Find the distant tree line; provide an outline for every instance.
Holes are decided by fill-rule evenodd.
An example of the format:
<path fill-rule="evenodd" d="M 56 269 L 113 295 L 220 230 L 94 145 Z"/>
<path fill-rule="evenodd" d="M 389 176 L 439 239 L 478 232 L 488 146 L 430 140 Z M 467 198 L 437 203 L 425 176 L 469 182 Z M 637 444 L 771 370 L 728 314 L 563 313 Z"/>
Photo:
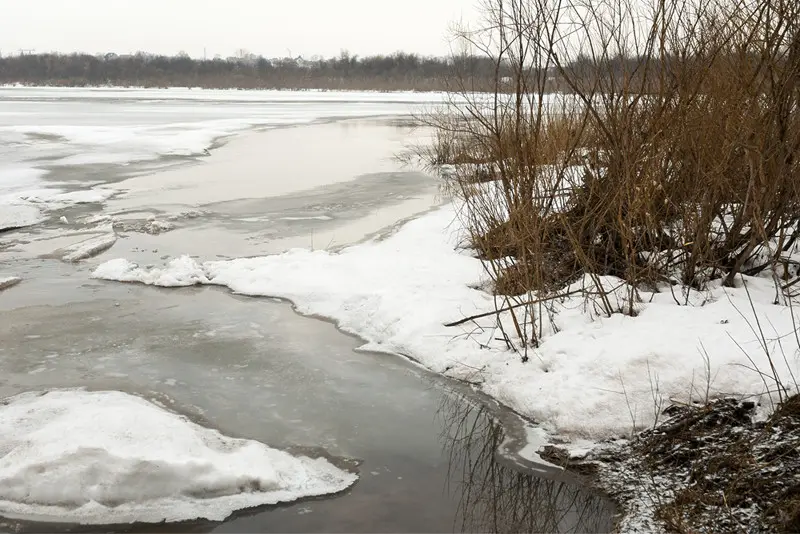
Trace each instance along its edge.
<path fill-rule="evenodd" d="M 393 54 L 362 57 L 343 52 L 338 57 L 308 59 L 287 57 L 268 59 L 241 51 L 235 58 L 194 59 L 185 54 L 166 56 L 138 53 L 129 55 L 49 54 L 27 54 L 0 58 L 0 83 L 52 86 L 111 86 L 292 89 L 409 90 L 424 91 L 445 89 L 454 72 L 469 72 L 471 80 L 485 80 L 488 89 L 496 74 L 496 65 L 488 58 L 465 56 L 446 58 L 420 56 L 415 54 L 399 52 Z"/>
<path fill-rule="evenodd" d="M 458 92 L 469 90 L 512 92 L 519 76 L 532 79 L 541 78 L 535 68 L 528 66 L 523 74 L 506 62 L 478 55 L 459 55 L 448 57 L 428 57 L 402 52 L 361 57 L 344 52 L 335 57 L 305 59 L 301 57 L 267 58 L 240 50 L 235 57 L 206 59 L 194 59 L 184 53 L 173 56 L 154 55 L 143 52 L 127 55 L 108 54 L 102 55 L 76 54 L 28 54 L 0 57 L 0 84 L 13 84 L 80 87 L 86 86 L 174 87 L 265 89 L 396 90 L 428 91 L 451 90 Z M 630 79 L 630 73 L 641 73 L 646 69 L 636 68 L 645 58 L 614 56 L 598 60 L 580 55 L 563 66 L 569 78 L 590 86 L 603 78 L 628 78 L 629 83 L 637 83 L 636 76 Z M 546 92 L 560 91 L 573 92 L 573 88 L 564 83 L 562 74 L 550 65 L 548 69 Z M 659 63 L 659 59 L 648 58 L 649 62 Z"/>

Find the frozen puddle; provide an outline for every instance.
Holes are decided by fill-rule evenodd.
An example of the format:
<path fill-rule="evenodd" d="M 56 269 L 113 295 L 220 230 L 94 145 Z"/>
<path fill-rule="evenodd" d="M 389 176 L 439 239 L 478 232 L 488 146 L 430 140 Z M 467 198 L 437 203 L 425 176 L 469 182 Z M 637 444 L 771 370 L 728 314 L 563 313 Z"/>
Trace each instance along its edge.
<path fill-rule="evenodd" d="M 173 522 L 197 519 L 221 521 L 237 510 L 344 491 L 358 479 L 356 475 L 339 469 L 323 458 L 313 459 L 270 448 L 257 441 L 230 438 L 138 397 L 120 392 L 71 389 L 20 394 L 2 401 L 0 410 L 0 515 L 15 518 L 88 524 L 100 524 Z"/>

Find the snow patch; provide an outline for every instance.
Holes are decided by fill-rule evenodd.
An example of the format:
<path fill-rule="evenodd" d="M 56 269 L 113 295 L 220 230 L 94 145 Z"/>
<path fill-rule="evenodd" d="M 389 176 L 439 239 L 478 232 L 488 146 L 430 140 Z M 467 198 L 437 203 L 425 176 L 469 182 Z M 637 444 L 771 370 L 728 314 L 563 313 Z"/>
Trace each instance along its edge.
<path fill-rule="evenodd" d="M 102 203 L 115 194 L 113 189 L 94 189 L 68 192 L 64 192 L 58 189 L 36 189 L 0 195 L 0 231 L 26 227 L 35 225 L 47 219 L 46 212 L 79 204 L 96 203 Z M 67 218 L 63 216 L 58 219 L 63 223 Z"/>
<path fill-rule="evenodd" d="M 58 390 L 45 393 L 26 393 L 7 399 L 0 409 L 0 515 L 87 524 L 176 521 L 199 519 L 221 521 L 237 510 L 339 492 L 353 484 L 358 476 L 339 469 L 322 458 L 297 457 L 254 441 L 230 438 L 132 395 L 113 391 Z"/>
<path fill-rule="evenodd" d="M 93 189 L 63 193 L 59 193 L 54 195 L 44 201 L 60 204 L 76 204 L 99 203 L 103 203 L 117 192 L 112 189 L 95 188 Z"/>
<path fill-rule="evenodd" d="M 58 189 L 50 190 L 38 190 L 25 193 L 19 196 L 21 199 L 28 202 L 46 205 L 47 209 L 56 209 L 78 204 L 99 203 L 103 203 L 116 193 L 114 189 L 96 188 L 92 189 L 64 192 Z"/>
<path fill-rule="evenodd" d="M 544 429 L 540 427 L 536 427 L 527 425 L 525 428 L 526 442 L 525 446 L 516 453 L 523 458 L 534 463 L 557 467 L 553 464 L 543 459 L 538 452 L 545 444 L 549 443 L 549 437 Z"/>
<path fill-rule="evenodd" d="M 161 269 L 156 268 L 148 269 L 140 267 L 136 264 L 125 259 L 114 259 L 100 265 L 92 273 L 93 278 L 126 282 L 138 282 L 150 285 L 166 287 L 182 287 L 210 283 L 202 266 L 188 256 L 183 256 L 169 262 L 165 268 Z"/>
<path fill-rule="evenodd" d="M 112 247 L 116 243 L 117 237 L 113 233 L 93 237 L 62 249 L 64 253 L 62 257 L 63 261 L 68 262 L 76 262 L 90 258 L 98 255 Z"/>

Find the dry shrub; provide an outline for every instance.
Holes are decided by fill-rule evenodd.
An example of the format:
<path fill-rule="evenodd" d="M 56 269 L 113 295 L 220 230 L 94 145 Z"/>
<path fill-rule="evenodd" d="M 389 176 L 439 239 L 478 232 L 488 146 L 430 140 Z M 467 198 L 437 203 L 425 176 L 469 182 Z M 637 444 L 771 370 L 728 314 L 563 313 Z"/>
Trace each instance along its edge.
<path fill-rule="evenodd" d="M 660 426 L 641 434 L 633 445 L 644 460 L 641 468 L 669 479 L 673 496 L 658 503 L 654 513 L 674 532 L 732 531 L 731 527 L 738 531 L 796 532 L 800 514 L 800 480 L 798 476 L 800 428 L 800 395 L 785 400 L 766 421 L 755 421 L 755 404 L 725 399 L 703 406 L 672 406 L 671 417 Z"/>
<path fill-rule="evenodd" d="M 485 26 L 460 33 L 470 53 L 480 52 L 495 61 L 498 76 L 493 93 L 476 93 L 468 74 L 452 78 L 446 110 L 426 118 L 440 136 L 427 158 L 433 164 L 450 164 L 446 178 L 449 191 L 464 202 L 463 216 L 474 244 L 503 298 L 497 308 L 513 312 L 516 334 L 524 346 L 538 344 L 537 318 L 545 315 L 548 298 L 587 274 L 601 288 L 600 276 L 612 275 L 629 283 L 626 313 L 633 313 L 637 287 L 667 282 L 700 289 L 719 277 L 730 286 L 738 274 L 755 274 L 783 262 L 797 239 L 800 216 L 800 82 L 800 7 L 787 0 L 660 0 L 649 6 L 625 0 L 562 3 L 554 0 L 485 0 Z M 609 314 L 618 311 L 600 294 L 601 307 Z M 555 85 L 565 90 L 553 95 Z"/>

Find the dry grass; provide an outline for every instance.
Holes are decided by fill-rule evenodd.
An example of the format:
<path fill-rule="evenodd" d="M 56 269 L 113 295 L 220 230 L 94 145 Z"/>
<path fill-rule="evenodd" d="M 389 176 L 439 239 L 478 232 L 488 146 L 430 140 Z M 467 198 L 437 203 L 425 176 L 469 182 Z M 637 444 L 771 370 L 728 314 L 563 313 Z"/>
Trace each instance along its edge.
<path fill-rule="evenodd" d="M 799 521 L 800 482 L 797 478 L 797 469 L 800 458 L 797 450 L 800 428 L 800 397 L 794 396 L 781 405 L 765 424 L 751 421 L 750 406 L 728 400 L 697 408 L 685 408 L 676 418 L 681 427 L 678 433 L 657 429 L 641 438 L 638 447 L 646 459 L 647 468 L 660 472 L 686 472 L 677 478 L 685 480 L 685 486 L 676 490 L 674 498 L 657 509 L 657 515 L 675 532 L 688 532 L 720 528 L 720 519 L 742 531 L 750 531 L 754 524 L 764 531 L 795 532 Z"/>
<path fill-rule="evenodd" d="M 707 532 L 797 532 L 800 519 L 800 396 L 795 395 L 785 400 L 765 422 L 755 419 L 756 403 L 729 398 L 701 404 L 671 406 L 665 413 L 666 419 L 655 427 L 638 435 L 622 447 L 612 447 L 597 454 L 603 479 L 628 515 L 624 524 L 631 528 L 639 524 L 646 532 L 662 525 L 670 532 L 686 533 Z"/>

